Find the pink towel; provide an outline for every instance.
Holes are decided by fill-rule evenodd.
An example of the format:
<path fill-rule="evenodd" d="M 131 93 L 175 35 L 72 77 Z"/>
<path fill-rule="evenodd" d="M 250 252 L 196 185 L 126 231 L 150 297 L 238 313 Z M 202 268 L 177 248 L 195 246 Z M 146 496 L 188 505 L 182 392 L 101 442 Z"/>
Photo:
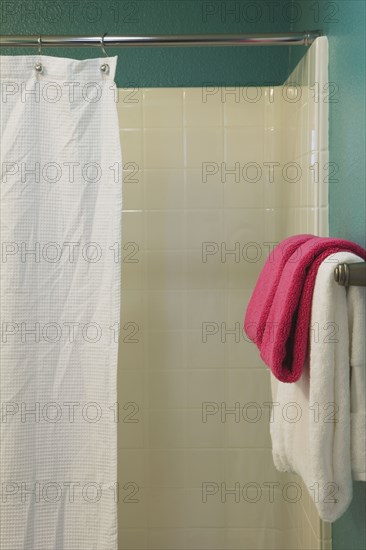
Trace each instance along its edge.
<path fill-rule="evenodd" d="M 306 241 L 315 237 L 309 234 L 290 236 L 278 244 L 270 254 L 259 276 L 247 308 L 244 325 L 245 332 L 248 336 L 257 346 L 260 349 L 266 322 L 282 273 L 286 263 L 295 251 Z"/>
<path fill-rule="evenodd" d="M 268 258 L 259 278 L 247 309 L 244 326 L 245 332 L 256 344 L 260 351 L 261 358 L 269 366 L 276 378 L 283 382 L 294 382 L 300 378 L 308 349 L 309 329 L 313 291 L 318 267 L 331 254 L 342 251 L 351 251 L 366 260 L 366 250 L 354 243 L 340 239 L 322 238 L 309 235 L 300 235 L 285 240 L 274 249 L 272 258 Z"/>

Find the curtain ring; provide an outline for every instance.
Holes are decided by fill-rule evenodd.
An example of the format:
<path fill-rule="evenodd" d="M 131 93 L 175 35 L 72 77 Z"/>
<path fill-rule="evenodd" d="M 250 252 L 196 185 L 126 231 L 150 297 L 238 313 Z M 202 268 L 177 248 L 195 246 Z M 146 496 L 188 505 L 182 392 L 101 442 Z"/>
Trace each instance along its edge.
<path fill-rule="evenodd" d="M 105 35 L 102 35 L 100 40 L 101 44 L 101 48 L 103 53 L 107 58 L 108 56 L 108 55 L 105 49 L 104 41 L 104 37 L 108 34 L 106 33 L 103 34 Z"/>
<path fill-rule="evenodd" d="M 105 37 L 107 33 L 104 33 L 104 35 L 102 35 L 100 40 L 101 44 L 101 48 L 103 53 L 107 58 L 108 56 L 108 55 L 105 49 L 104 41 L 104 37 Z M 100 69 L 104 74 L 108 74 L 109 72 L 109 66 L 107 63 L 103 63 L 100 67 Z"/>
<path fill-rule="evenodd" d="M 38 42 L 38 55 L 42 56 L 42 42 L 41 35 L 39 35 Z M 43 66 L 41 62 L 37 62 L 35 66 L 35 70 L 39 73 L 43 73 Z"/>

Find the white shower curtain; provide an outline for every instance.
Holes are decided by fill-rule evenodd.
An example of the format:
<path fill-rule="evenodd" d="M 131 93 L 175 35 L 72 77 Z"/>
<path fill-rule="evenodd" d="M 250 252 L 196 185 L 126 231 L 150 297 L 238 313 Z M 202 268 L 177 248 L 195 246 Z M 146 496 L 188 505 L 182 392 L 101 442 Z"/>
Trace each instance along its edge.
<path fill-rule="evenodd" d="M 81 61 L 47 56 L 0 56 L 1 96 L 1 355 L 0 378 L 1 406 L 1 488 L 0 547 L 9 550 L 112 550 L 117 548 L 117 502 L 118 498 L 116 436 L 118 416 L 116 382 L 120 289 L 121 158 L 114 78 L 116 57 Z"/>

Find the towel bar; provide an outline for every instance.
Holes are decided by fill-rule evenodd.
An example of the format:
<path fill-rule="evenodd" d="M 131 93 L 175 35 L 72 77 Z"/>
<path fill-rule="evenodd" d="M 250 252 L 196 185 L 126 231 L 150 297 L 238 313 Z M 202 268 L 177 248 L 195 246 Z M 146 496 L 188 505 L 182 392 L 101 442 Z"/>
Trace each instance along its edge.
<path fill-rule="evenodd" d="M 358 263 L 347 263 L 339 264 L 335 269 L 334 273 L 334 277 L 338 284 L 347 287 L 351 285 L 354 286 L 366 286 L 366 262 L 362 262 Z"/>

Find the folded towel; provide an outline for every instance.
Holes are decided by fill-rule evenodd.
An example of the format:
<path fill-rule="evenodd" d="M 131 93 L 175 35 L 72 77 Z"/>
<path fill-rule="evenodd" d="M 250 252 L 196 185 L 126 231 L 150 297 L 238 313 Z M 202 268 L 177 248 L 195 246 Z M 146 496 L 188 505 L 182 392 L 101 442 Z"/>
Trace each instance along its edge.
<path fill-rule="evenodd" d="M 358 254 L 361 258 L 366 260 L 366 251 L 358 245 L 346 240 L 300 235 L 298 241 L 295 236 L 291 242 L 287 239 L 281 243 L 279 253 L 276 254 L 278 246 L 274 251 L 275 261 L 269 257 L 266 262 L 248 306 L 245 318 L 244 329 L 249 338 L 253 340 L 259 348 L 261 357 L 270 368 L 275 376 L 282 382 L 294 382 L 300 378 L 305 361 L 308 345 L 308 332 L 313 291 L 318 267 L 326 257 L 337 252 L 348 251 Z M 269 287 L 263 293 L 266 283 Z M 272 271 L 274 276 L 271 281 Z"/>
<path fill-rule="evenodd" d="M 310 239 L 314 239 L 314 235 L 305 234 L 292 236 L 279 243 L 269 255 L 267 260 L 259 276 L 247 308 L 244 324 L 245 331 L 249 338 L 260 348 L 266 323 L 276 290 L 280 280 L 284 267 L 289 259 L 303 243 Z"/>
<path fill-rule="evenodd" d="M 364 337 L 366 325 L 365 298 L 365 289 L 351 288 L 347 291 L 333 280 L 335 263 L 361 261 L 361 257 L 343 251 L 329 257 L 323 261 L 318 270 L 314 289 L 311 316 L 310 357 L 306 360 L 303 372 L 299 380 L 292 384 L 277 382 L 273 384 L 273 399 L 276 405 L 270 426 L 273 458 L 277 470 L 297 473 L 302 477 L 321 518 L 325 521 L 333 522 L 343 514 L 352 499 L 352 471 L 360 480 L 365 468 L 365 451 L 364 442 L 365 424 L 365 352 Z M 350 362 L 352 366 L 350 380 Z"/>

